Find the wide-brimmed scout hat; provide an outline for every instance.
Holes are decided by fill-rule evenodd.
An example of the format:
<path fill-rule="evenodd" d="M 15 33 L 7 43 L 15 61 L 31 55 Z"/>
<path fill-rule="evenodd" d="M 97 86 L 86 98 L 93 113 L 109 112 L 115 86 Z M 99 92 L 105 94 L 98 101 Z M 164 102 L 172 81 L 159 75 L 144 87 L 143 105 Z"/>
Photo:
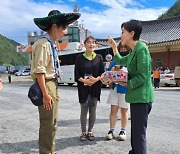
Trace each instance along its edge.
<path fill-rule="evenodd" d="M 49 29 L 52 24 L 58 23 L 62 23 L 64 25 L 68 25 L 72 23 L 77 20 L 80 16 L 80 13 L 74 13 L 76 12 L 70 13 L 61 13 L 61 12 L 57 10 L 53 10 L 51 11 L 50 11 L 47 17 L 39 18 L 34 18 L 34 21 L 37 26 L 42 30 L 45 31 Z"/>

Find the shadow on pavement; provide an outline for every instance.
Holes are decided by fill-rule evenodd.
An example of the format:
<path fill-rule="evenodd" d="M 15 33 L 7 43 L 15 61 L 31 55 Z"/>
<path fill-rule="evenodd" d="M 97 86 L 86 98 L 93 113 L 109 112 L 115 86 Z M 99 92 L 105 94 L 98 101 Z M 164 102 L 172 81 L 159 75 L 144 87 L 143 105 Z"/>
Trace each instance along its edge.
<path fill-rule="evenodd" d="M 34 153 L 38 153 L 38 140 L 34 140 L 32 141 L 28 141 L 12 143 L 4 143 L 0 144 L 0 148 L 1 150 L 0 152 L 9 154 L 10 153 L 18 153 L 27 154 Z M 79 137 L 68 137 L 70 138 L 65 138 L 57 139 L 56 142 L 56 151 L 60 151 L 69 147 L 81 146 L 86 145 L 92 145 L 97 144 L 98 141 L 105 141 L 104 137 L 96 137 L 96 140 L 94 141 L 83 141 L 83 142 L 79 140 Z"/>
<path fill-rule="evenodd" d="M 6 154 L 15 153 L 20 153 L 24 154 L 37 153 L 38 147 L 38 141 L 36 140 L 31 141 L 18 142 L 14 143 L 4 143 L 0 144 L 0 149 L 1 149 L 0 151 L 3 153 L 8 153 Z"/>
<path fill-rule="evenodd" d="M 63 150 L 69 147 L 81 146 L 88 145 L 93 145 L 98 144 L 95 142 L 99 140 L 91 141 L 86 140 L 88 141 L 80 141 L 79 136 L 77 137 L 73 137 L 67 138 L 57 139 L 56 142 L 56 150 L 58 151 Z"/>
<path fill-rule="evenodd" d="M 58 123 L 58 127 L 72 127 L 72 125 L 80 125 L 80 119 L 77 119 L 73 120 L 59 120 Z M 109 123 L 109 119 L 96 119 L 96 124 L 101 123 Z"/>

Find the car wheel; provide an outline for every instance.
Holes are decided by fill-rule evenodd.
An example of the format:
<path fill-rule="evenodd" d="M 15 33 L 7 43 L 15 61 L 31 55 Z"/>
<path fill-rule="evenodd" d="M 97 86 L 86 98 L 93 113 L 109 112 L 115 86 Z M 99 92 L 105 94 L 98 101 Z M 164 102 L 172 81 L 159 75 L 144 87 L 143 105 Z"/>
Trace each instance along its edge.
<path fill-rule="evenodd" d="M 180 85 L 179 83 L 176 83 L 176 87 L 179 87 Z"/>
<path fill-rule="evenodd" d="M 166 83 L 165 86 L 168 87 L 171 85 Z"/>
<path fill-rule="evenodd" d="M 73 83 L 68 83 L 69 86 L 73 86 Z"/>

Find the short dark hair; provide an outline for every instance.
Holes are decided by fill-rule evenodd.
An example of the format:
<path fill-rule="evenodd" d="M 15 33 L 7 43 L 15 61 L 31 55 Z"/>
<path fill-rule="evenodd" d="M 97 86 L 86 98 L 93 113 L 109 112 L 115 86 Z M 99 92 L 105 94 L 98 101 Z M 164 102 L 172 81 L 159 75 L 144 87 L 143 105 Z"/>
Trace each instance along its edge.
<path fill-rule="evenodd" d="M 139 40 L 142 30 L 142 23 L 138 20 L 130 20 L 130 21 L 122 23 L 121 28 L 121 30 L 124 26 L 124 30 L 125 29 L 129 32 L 135 31 L 133 32 L 135 33 L 133 39 L 134 40 L 136 40 L 134 41 Z"/>
<path fill-rule="evenodd" d="M 84 40 L 84 45 L 89 39 L 93 39 L 96 43 L 96 39 L 92 36 L 89 36 Z"/>
<path fill-rule="evenodd" d="M 47 28 L 45 31 L 46 31 L 50 30 L 53 24 L 56 24 L 58 28 L 61 27 L 63 27 L 64 30 L 68 25 L 61 22 L 57 22 L 59 23 L 51 23 Z"/>

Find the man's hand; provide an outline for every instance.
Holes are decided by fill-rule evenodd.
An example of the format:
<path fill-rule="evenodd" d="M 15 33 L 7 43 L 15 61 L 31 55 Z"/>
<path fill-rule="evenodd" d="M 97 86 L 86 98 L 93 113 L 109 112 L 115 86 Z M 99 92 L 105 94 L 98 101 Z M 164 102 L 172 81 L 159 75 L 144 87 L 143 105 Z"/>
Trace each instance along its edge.
<path fill-rule="evenodd" d="M 39 84 L 41 90 L 43 95 L 43 105 L 46 110 L 51 110 L 52 109 L 52 105 L 53 101 L 52 97 L 49 95 L 48 90 L 46 87 L 45 82 L 45 77 L 43 73 L 36 73 L 35 75 Z"/>
<path fill-rule="evenodd" d="M 44 96 L 43 94 L 43 105 L 46 110 L 51 110 L 52 108 L 52 103 L 54 103 L 52 98 L 49 94 L 45 94 Z"/>

